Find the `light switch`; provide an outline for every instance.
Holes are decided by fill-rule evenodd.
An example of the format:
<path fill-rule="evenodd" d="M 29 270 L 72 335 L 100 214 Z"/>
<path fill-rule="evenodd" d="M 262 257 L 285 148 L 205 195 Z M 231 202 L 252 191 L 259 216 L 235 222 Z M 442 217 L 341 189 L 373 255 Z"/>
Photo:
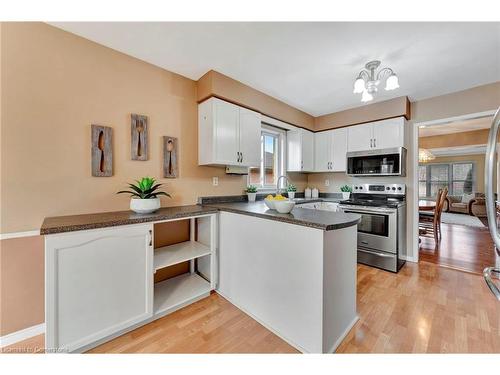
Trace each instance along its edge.
<path fill-rule="evenodd" d="M 219 182 L 218 177 L 213 177 L 213 186 L 218 186 Z"/>
<path fill-rule="evenodd" d="M 325 186 L 329 186 L 330 184 L 329 183 L 329 179 L 326 179 L 325 182 Z"/>

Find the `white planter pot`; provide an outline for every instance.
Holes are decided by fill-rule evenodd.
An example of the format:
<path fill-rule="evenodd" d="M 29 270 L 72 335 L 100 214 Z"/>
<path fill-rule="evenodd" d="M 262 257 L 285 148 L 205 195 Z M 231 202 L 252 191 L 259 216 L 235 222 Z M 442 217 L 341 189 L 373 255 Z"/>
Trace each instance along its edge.
<path fill-rule="evenodd" d="M 254 202 L 256 201 L 256 197 L 257 193 L 247 193 L 248 201 L 250 202 Z"/>
<path fill-rule="evenodd" d="M 160 199 L 158 198 L 144 199 L 132 198 L 130 202 L 130 209 L 135 212 L 141 214 L 145 214 L 154 212 L 160 208 Z"/>
<path fill-rule="evenodd" d="M 346 200 L 350 198 L 350 192 L 342 192 L 343 199 Z"/>
<path fill-rule="evenodd" d="M 295 192 L 288 192 L 288 198 L 290 199 L 294 199 L 295 197 Z"/>

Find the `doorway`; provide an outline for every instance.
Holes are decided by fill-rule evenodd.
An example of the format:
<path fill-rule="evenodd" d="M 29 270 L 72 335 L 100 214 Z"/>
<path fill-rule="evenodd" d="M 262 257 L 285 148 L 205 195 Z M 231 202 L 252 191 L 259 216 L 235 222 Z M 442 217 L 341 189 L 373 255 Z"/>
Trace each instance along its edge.
<path fill-rule="evenodd" d="M 414 186 L 416 192 L 419 217 L 415 233 L 418 238 L 419 260 L 474 273 L 482 273 L 484 268 L 496 262 L 497 257 L 488 228 L 484 195 L 484 159 L 489 130 L 494 112 L 492 111 L 416 124 L 416 148 L 418 156 L 414 162 L 415 179 Z M 435 220 L 434 214 L 441 212 L 436 223 L 437 230 L 429 229 L 428 219 Z M 447 195 L 440 205 L 436 200 L 439 190 L 447 190 Z M 498 177 L 496 177 L 497 185 L 493 188 L 496 193 L 500 184 Z"/>

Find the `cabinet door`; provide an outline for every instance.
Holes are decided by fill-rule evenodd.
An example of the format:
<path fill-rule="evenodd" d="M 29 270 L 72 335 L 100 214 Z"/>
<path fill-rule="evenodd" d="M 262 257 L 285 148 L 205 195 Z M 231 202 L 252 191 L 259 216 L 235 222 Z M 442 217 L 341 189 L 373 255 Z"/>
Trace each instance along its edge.
<path fill-rule="evenodd" d="M 380 149 L 398 147 L 404 147 L 404 118 L 400 118 L 390 119 L 373 123 L 373 127 L 374 149 Z"/>
<path fill-rule="evenodd" d="M 332 140 L 332 171 L 339 172 L 346 171 L 346 167 L 347 161 L 346 157 L 347 147 L 347 128 L 343 128 L 334 130 L 333 129 Z"/>
<path fill-rule="evenodd" d="M 332 153 L 332 131 L 322 131 L 314 134 L 315 144 L 314 142 L 315 162 L 315 172 L 327 172 L 331 171 Z"/>
<path fill-rule="evenodd" d="M 302 157 L 302 171 L 307 171 L 311 172 L 314 171 L 314 133 L 301 129 L 301 135 Z"/>
<path fill-rule="evenodd" d="M 75 351 L 151 317 L 153 308 L 153 249 L 151 245 L 151 224 L 142 224 L 116 228 L 82 231 L 46 236 L 45 242 L 46 276 L 46 347 L 51 348 L 59 348 L 69 351 Z"/>
<path fill-rule="evenodd" d="M 291 172 L 302 171 L 302 153 L 301 138 L 301 134 L 300 130 L 291 130 L 287 132 L 287 171 Z"/>
<path fill-rule="evenodd" d="M 373 137 L 372 128 L 372 124 L 362 124 L 364 125 L 359 125 L 348 127 L 348 151 L 363 151 L 372 149 L 372 144 L 371 142 Z"/>
<path fill-rule="evenodd" d="M 235 105 L 217 99 L 214 103 L 214 122 L 215 132 L 214 136 L 215 140 L 215 158 L 214 162 L 218 164 L 233 165 L 239 165 L 239 126 L 239 107 Z"/>
<path fill-rule="evenodd" d="M 239 124 L 240 128 L 239 133 L 240 137 L 239 141 L 240 145 L 241 160 L 240 165 L 244 166 L 255 167 L 260 166 L 261 142 L 261 114 L 244 108 L 240 108 L 240 117 Z"/>

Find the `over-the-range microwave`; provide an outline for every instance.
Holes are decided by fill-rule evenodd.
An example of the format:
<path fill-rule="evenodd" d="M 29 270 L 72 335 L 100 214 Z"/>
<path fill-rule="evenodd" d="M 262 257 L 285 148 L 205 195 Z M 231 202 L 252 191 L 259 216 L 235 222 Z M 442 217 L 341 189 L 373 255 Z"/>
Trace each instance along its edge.
<path fill-rule="evenodd" d="M 350 152 L 347 153 L 347 174 L 351 176 L 406 176 L 406 158 L 407 150 L 403 147 L 398 147 L 396 148 L 391 148 L 374 150 Z"/>

